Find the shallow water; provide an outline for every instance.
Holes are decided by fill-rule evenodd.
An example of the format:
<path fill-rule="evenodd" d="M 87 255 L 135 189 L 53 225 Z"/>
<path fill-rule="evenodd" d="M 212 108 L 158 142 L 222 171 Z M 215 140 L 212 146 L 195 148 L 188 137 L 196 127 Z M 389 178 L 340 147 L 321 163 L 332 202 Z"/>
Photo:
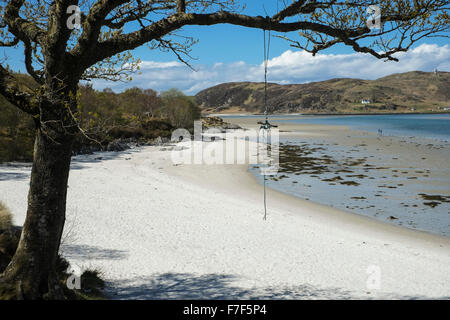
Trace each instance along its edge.
<path fill-rule="evenodd" d="M 442 160 L 445 165 L 433 166 L 426 160 L 415 159 L 410 161 L 398 160 L 401 155 L 384 151 L 375 152 L 365 144 L 357 145 L 340 144 L 326 138 L 290 138 L 280 138 L 280 169 L 277 175 L 267 179 L 268 186 L 279 191 L 318 203 L 327 205 L 347 211 L 371 217 L 394 224 L 450 237 L 450 183 L 448 176 L 450 157 Z M 399 143 L 408 143 L 413 147 L 420 144 L 443 151 L 447 158 L 450 144 L 442 141 L 450 141 L 450 116 L 440 115 L 412 115 L 410 116 L 377 116 L 376 120 L 370 116 L 357 116 L 341 117 L 283 120 L 287 122 L 325 124 L 340 124 L 349 126 L 353 129 L 371 129 L 381 127 L 385 134 L 389 133 L 392 137 L 380 139 L 392 139 Z M 258 166 L 254 166 L 249 169 L 262 184 L 263 178 L 260 174 Z M 422 125 L 418 125 L 415 132 L 412 127 L 412 121 L 423 120 Z M 436 139 L 434 140 L 419 140 L 423 137 Z M 371 120 L 364 124 L 367 117 Z M 395 138 L 400 136 L 408 138 Z"/>
<path fill-rule="evenodd" d="M 413 114 L 409 115 L 365 115 L 343 116 L 310 116 L 299 119 L 276 120 L 280 122 L 291 123 L 318 124 L 327 125 L 339 125 L 348 126 L 352 129 L 363 130 L 377 133 L 380 128 L 384 136 L 401 136 L 406 137 L 410 136 L 434 139 L 444 141 L 450 141 L 450 114 Z"/>

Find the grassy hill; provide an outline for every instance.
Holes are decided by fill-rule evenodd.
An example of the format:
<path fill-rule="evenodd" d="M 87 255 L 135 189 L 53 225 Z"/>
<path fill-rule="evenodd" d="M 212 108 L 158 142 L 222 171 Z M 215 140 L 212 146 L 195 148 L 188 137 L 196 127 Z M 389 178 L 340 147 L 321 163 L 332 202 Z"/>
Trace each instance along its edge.
<path fill-rule="evenodd" d="M 268 103 L 270 112 L 275 113 L 378 113 L 401 112 L 439 112 L 450 106 L 450 72 L 439 72 L 437 76 L 433 73 L 415 71 L 401 74 L 395 74 L 375 80 L 349 79 L 345 78 L 302 84 L 281 85 L 273 83 L 268 84 Z M 237 82 L 235 83 L 225 83 L 203 90 L 196 95 L 197 102 L 205 113 L 259 113 L 263 111 L 264 83 Z M 363 104 L 361 100 L 367 100 L 371 103 Z"/>

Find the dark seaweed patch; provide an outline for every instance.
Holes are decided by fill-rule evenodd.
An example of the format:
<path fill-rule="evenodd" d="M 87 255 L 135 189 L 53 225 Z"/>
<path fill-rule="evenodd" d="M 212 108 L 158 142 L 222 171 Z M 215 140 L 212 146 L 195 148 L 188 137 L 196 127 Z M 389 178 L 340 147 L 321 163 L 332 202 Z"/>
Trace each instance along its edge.
<path fill-rule="evenodd" d="M 433 208 L 441 204 L 440 202 L 432 201 L 430 202 L 425 202 L 422 204 L 429 206 Z"/>
<path fill-rule="evenodd" d="M 450 196 L 436 195 L 429 195 L 421 193 L 419 195 L 425 200 L 434 200 L 444 202 L 450 202 Z"/>
<path fill-rule="evenodd" d="M 361 185 L 357 182 L 353 181 L 343 181 L 339 183 L 343 185 L 353 186 L 357 186 Z"/>
<path fill-rule="evenodd" d="M 333 178 L 323 179 L 321 180 L 327 182 L 332 182 L 344 180 L 339 176 L 337 176 Z"/>

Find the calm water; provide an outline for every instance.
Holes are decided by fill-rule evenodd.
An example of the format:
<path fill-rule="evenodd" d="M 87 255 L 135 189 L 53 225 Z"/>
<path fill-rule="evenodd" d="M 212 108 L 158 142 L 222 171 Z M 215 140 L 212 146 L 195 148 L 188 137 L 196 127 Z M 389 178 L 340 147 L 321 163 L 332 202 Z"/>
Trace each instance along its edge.
<path fill-rule="evenodd" d="M 380 128 L 383 132 L 383 135 L 396 136 L 410 136 L 435 139 L 450 142 L 450 114 L 433 114 L 431 115 L 366 115 L 344 116 L 313 116 L 300 119 L 284 120 L 277 120 L 281 122 L 313 124 L 334 125 L 339 125 L 348 126 L 352 129 L 369 131 L 376 133 Z"/>
<path fill-rule="evenodd" d="M 338 125 L 347 126 L 351 129 L 368 131 L 377 133 L 378 129 L 383 129 L 383 135 L 428 138 L 450 142 L 450 114 L 412 114 L 410 115 L 357 115 L 335 116 L 301 116 L 277 115 L 270 116 L 270 118 L 278 122 L 331 125 Z M 261 116 L 246 115 L 244 116 L 226 115 L 220 116 L 223 118 L 228 118 L 231 122 L 233 118 L 261 118 Z"/>
<path fill-rule="evenodd" d="M 327 167 L 330 171 L 317 174 L 305 172 L 280 172 L 275 180 L 269 179 L 268 183 L 270 187 L 295 196 L 355 213 L 375 218 L 382 221 L 450 237 L 450 198 L 448 194 L 450 183 L 446 177 L 448 166 L 439 168 L 429 167 L 425 164 L 417 167 L 393 168 L 388 165 L 397 155 L 385 153 L 371 153 L 364 146 L 350 147 L 331 143 L 326 139 L 282 137 L 280 143 L 307 148 L 319 148 L 308 155 L 314 157 L 327 157 L 335 162 Z M 383 136 L 400 137 L 414 143 L 422 138 L 433 139 L 436 147 L 447 149 L 450 145 L 450 115 L 393 115 L 317 116 L 275 116 L 271 118 L 277 122 L 330 125 L 342 125 L 354 130 L 362 130 L 377 133 L 378 129 L 382 129 Z M 424 200 L 420 195 L 421 190 L 429 188 L 432 183 L 437 183 L 432 194 L 447 195 L 447 200 L 434 207 L 425 204 L 429 200 Z M 344 165 L 350 159 L 365 159 L 364 164 L 370 164 L 377 168 L 373 170 L 362 164 L 351 167 Z M 257 167 L 249 169 L 262 184 L 262 178 Z M 358 186 L 342 185 L 341 181 L 351 181 L 358 182 Z M 410 178 L 417 172 L 422 172 L 415 181 Z M 337 176 L 343 179 L 336 181 L 325 181 Z M 341 172 L 344 167 L 351 170 L 351 173 Z M 450 157 L 442 161 L 450 163 Z M 396 216 L 396 220 L 390 220 L 390 216 Z M 228 121 L 232 122 L 231 116 Z"/>

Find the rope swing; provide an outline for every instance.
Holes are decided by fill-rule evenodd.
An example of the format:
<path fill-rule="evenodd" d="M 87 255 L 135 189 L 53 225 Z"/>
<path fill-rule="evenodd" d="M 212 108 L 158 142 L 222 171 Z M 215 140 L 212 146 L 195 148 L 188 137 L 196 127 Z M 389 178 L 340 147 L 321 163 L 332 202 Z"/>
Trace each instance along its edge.
<path fill-rule="evenodd" d="M 277 127 L 277 126 L 270 124 L 268 120 L 267 92 L 267 87 L 268 61 L 270 54 L 271 27 L 270 22 L 270 18 L 267 16 L 266 18 L 268 22 L 268 26 L 269 26 L 268 30 L 264 29 L 263 28 L 264 51 L 264 112 L 265 120 L 264 122 L 260 121 L 257 123 L 261 125 L 259 130 L 263 130 L 264 141 L 267 141 L 267 138 L 269 135 L 271 127 Z M 267 218 L 267 205 L 266 184 L 267 178 L 266 174 L 266 170 L 263 170 L 264 200 L 264 215 L 263 219 L 266 220 Z M 268 33 L 268 40 L 266 40 L 266 30 Z"/>

